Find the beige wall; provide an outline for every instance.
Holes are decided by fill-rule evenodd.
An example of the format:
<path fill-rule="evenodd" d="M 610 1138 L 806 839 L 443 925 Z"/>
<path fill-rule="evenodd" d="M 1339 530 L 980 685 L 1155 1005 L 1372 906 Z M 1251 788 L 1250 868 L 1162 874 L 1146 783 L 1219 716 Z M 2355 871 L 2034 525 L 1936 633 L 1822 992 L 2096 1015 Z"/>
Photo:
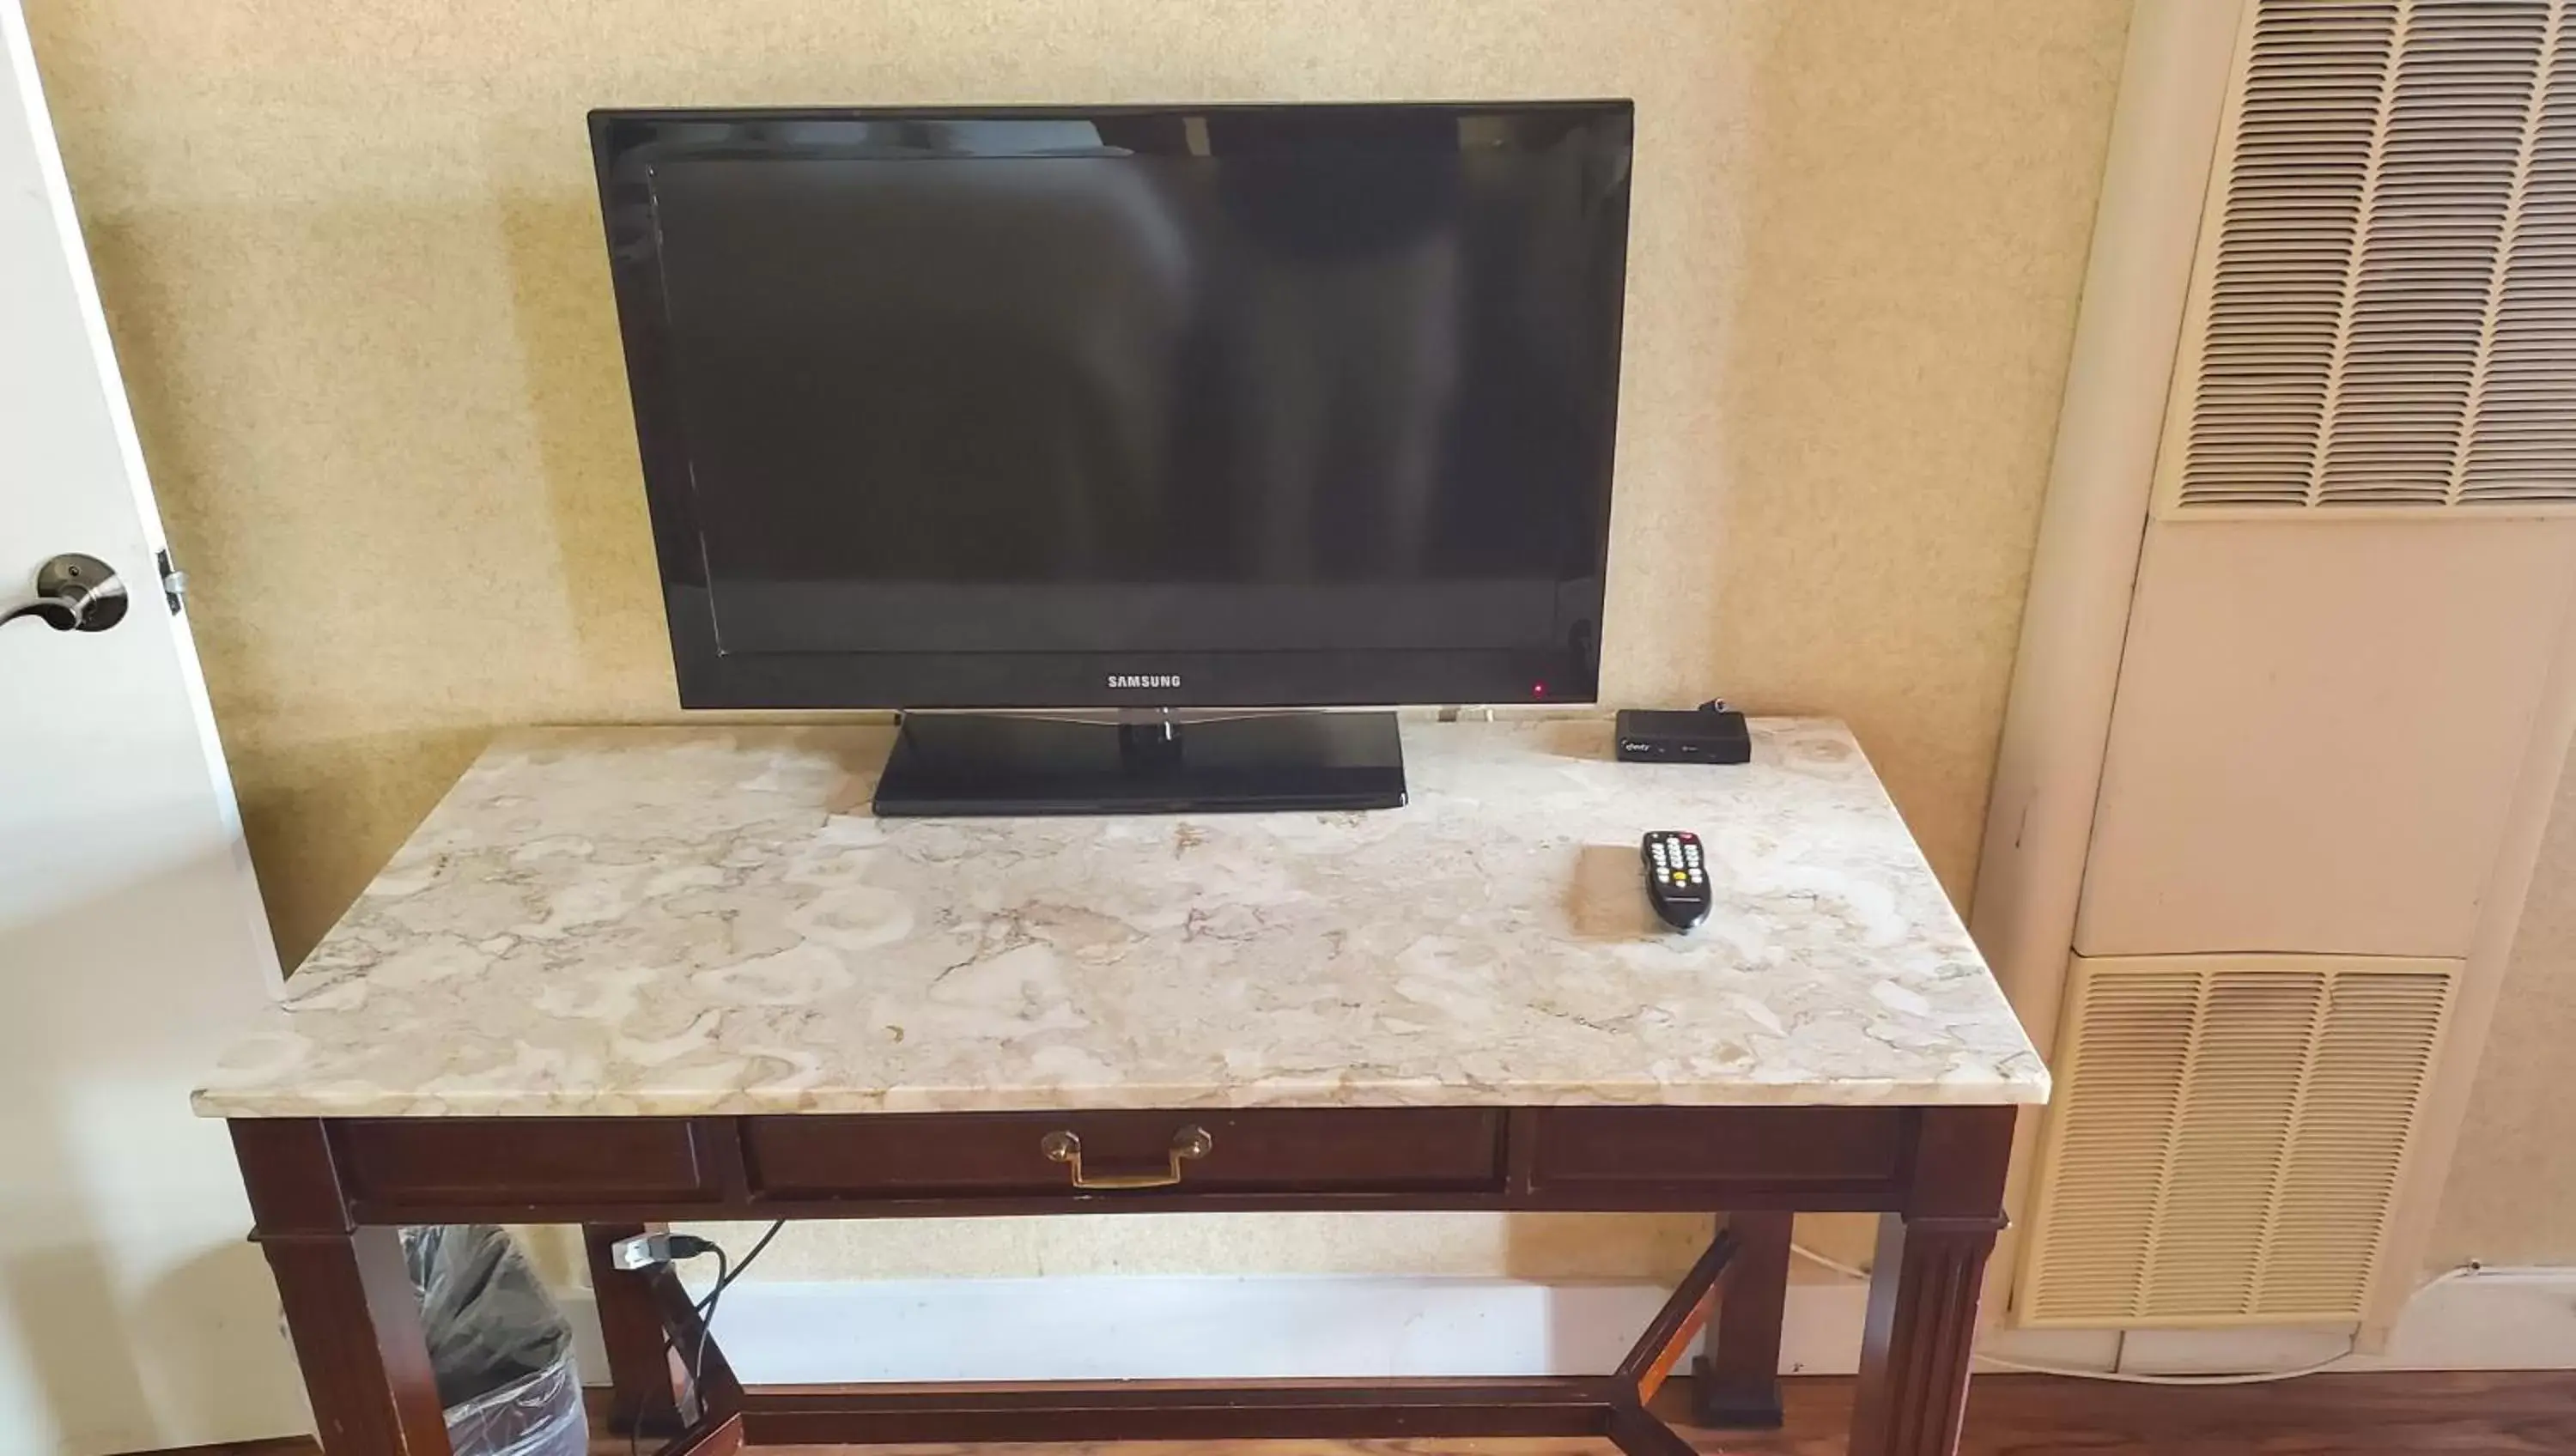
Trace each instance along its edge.
<path fill-rule="evenodd" d="M 1763 709 L 1825 710 L 1851 718 L 1956 896 L 1968 889 L 2116 80 L 2127 0 L 784 0 L 777 3 L 347 0 L 28 0 L 41 63 L 174 546 L 196 582 L 193 615 L 280 943 L 300 956 L 499 722 L 659 718 L 675 711 L 580 113 L 592 104 L 1631 95 L 1639 102 L 1637 186 L 1605 689 L 1614 702 L 1688 702 L 1716 691 Z M 1600 1272 L 1672 1260 L 1688 1232 L 1639 1223 L 1606 1241 L 1581 1223 L 1431 1220 L 1358 1239 L 1333 1221 L 1277 1220 L 1256 1240 L 1278 1267 L 1370 1267 L 1436 1248 L 1447 1266 Z M 835 1267 L 1064 1268 L 1064 1260 L 1246 1262 L 1205 1228 L 1162 1224 L 1153 1245 L 989 1224 L 921 1254 L 845 1229 Z"/>
<path fill-rule="evenodd" d="M 2428 1268 L 2450 1268 L 2472 1259 L 2503 1265 L 2576 1263 L 2576 1122 L 2568 1115 L 2570 1091 L 2576 1083 L 2576 939 L 2576 744 L 2571 747 L 2471 1096 L 2427 1260 Z"/>

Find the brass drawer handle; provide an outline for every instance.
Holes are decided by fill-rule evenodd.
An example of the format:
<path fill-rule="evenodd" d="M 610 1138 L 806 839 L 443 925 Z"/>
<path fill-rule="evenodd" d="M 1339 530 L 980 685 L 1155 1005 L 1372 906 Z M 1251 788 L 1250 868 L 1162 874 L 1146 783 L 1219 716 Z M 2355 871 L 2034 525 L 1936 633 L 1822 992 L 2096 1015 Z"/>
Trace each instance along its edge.
<path fill-rule="evenodd" d="M 1184 1177 L 1184 1162 L 1206 1156 L 1213 1148 L 1213 1138 L 1204 1128 L 1189 1124 L 1175 1132 L 1168 1150 L 1168 1170 L 1161 1173 L 1145 1173 L 1085 1175 L 1080 1139 L 1070 1130 L 1047 1133 L 1040 1142 L 1041 1151 L 1049 1160 L 1069 1165 L 1071 1187 L 1086 1190 L 1134 1190 L 1167 1187 L 1179 1184 Z"/>

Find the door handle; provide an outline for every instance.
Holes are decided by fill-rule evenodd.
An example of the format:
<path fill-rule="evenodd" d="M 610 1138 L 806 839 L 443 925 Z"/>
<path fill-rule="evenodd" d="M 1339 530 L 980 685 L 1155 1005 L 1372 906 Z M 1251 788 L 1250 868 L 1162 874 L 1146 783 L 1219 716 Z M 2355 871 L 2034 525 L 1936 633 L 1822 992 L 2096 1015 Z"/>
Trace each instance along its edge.
<path fill-rule="evenodd" d="M 40 567 L 36 579 L 36 599 L 0 612 L 0 625 L 24 617 L 40 619 L 58 631 L 102 632 L 123 620 L 130 604 L 124 583 L 107 563 L 79 552 L 53 556 Z"/>

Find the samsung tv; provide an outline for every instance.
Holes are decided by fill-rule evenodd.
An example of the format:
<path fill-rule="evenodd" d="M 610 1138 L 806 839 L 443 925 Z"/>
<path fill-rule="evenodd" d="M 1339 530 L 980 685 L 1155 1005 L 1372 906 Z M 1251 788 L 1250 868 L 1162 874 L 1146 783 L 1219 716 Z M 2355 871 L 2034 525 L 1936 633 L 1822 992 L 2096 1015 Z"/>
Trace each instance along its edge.
<path fill-rule="evenodd" d="M 1597 690 L 1634 123 L 1626 100 L 1439 104 L 930 109 L 601 110 L 589 118 L 634 416 L 681 698 L 688 708 L 899 708 L 905 723 L 879 788 L 880 813 L 965 813 L 1383 806 L 1405 797 L 1394 719 L 1394 705 L 1589 702 Z"/>

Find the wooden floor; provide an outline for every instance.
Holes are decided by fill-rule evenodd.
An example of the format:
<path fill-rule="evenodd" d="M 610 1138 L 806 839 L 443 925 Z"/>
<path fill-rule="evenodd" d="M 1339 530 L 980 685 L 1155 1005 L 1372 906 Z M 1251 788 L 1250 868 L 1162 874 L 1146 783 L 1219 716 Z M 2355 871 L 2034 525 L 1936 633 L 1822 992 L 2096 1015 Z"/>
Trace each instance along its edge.
<path fill-rule="evenodd" d="M 2565 1456 L 2576 1451 L 2576 1372 L 2520 1374 L 2408 1374 L 2321 1376 L 2269 1385 L 2180 1389 L 2020 1376 L 1980 1376 L 1972 1391 L 1963 1456 L 2352 1456 Z M 1184 1443 L 1042 1447 L 761 1447 L 768 1456 L 809 1456 L 866 1451 L 883 1456 L 963 1456 L 1040 1451 L 1072 1456 L 1444 1456 L 1608 1456 L 1608 1443 L 1583 1440 L 1500 1440 L 1479 1442 L 1330 1442 Z M 1828 1456 L 1842 1451 L 1851 1382 L 1839 1378 L 1788 1381 L 1789 1428 L 1752 1437 L 1688 1431 L 1702 1451 L 1761 1456 Z M 302 1440 L 192 1450 L 187 1456 L 313 1456 L 313 1444 Z M 628 1456 L 624 1439 L 596 1438 L 593 1456 Z"/>

